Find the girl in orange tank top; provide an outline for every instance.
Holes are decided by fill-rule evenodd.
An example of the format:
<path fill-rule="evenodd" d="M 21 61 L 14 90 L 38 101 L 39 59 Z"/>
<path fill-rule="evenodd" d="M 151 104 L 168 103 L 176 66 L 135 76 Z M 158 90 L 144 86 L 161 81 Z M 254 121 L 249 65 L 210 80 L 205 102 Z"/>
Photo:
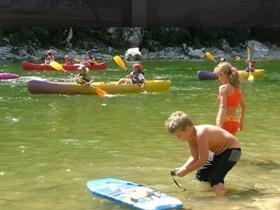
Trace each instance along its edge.
<path fill-rule="evenodd" d="M 214 73 L 217 74 L 219 81 L 223 84 L 219 88 L 219 97 L 218 95 L 219 103 L 219 110 L 217 115 L 216 124 L 219 127 L 221 127 L 234 135 L 238 130 L 242 130 L 243 126 L 243 121 L 246 109 L 246 107 L 242 93 L 240 87 L 239 79 L 239 75 L 236 69 L 228 62 L 223 62 L 218 64 L 216 68 L 214 69 Z M 236 113 L 239 105 L 241 109 L 239 119 Z"/>

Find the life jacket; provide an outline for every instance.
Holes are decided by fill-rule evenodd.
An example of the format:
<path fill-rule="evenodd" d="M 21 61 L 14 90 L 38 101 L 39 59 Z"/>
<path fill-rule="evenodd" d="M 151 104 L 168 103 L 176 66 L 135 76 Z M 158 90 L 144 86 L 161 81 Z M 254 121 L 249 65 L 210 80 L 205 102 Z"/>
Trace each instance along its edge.
<path fill-rule="evenodd" d="M 133 84 L 137 84 L 145 82 L 143 80 L 139 80 L 139 76 L 141 73 L 144 77 L 144 72 L 140 71 L 136 71 L 138 72 L 132 72 L 131 79 Z"/>

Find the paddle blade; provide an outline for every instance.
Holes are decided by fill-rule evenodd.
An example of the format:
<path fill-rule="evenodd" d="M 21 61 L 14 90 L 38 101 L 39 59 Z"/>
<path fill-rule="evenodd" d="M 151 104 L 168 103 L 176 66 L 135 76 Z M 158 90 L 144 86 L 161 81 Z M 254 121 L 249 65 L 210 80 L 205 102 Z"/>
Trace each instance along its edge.
<path fill-rule="evenodd" d="M 123 70 L 126 70 L 126 66 L 124 62 L 120 56 L 117 55 L 113 57 L 113 59 L 118 66 Z"/>
<path fill-rule="evenodd" d="M 65 71 L 62 65 L 55 61 L 52 61 L 52 63 L 51 61 L 49 65 L 55 69 L 56 70 L 61 71 Z"/>
<path fill-rule="evenodd" d="M 97 94 L 101 96 L 107 95 L 108 93 L 104 90 L 98 87 L 94 87 L 96 91 Z"/>
<path fill-rule="evenodd" d="M 251 72 L 248 78 L 248 81 L 253 81 L 254 79 L 254 77 L 252 73 Z"/>
<path fill-rule="evenodd" d="M 205 56 L 209 59 L 207 60 L 213 61 L 217 63 L 217 62 L 215 58 L 212 54 L 213 53 L 211 53 L 207 51 L 206 53 L 205 51 Z"/>

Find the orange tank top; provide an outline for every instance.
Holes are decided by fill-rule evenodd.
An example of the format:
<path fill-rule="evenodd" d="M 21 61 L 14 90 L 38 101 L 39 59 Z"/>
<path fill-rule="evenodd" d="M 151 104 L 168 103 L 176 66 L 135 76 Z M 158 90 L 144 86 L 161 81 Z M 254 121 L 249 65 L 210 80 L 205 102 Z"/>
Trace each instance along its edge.
<path fill-rule="evenodd" d="M 227 97 L 227 107 L 230 107 L 237 108 L 240 102 L 241 98 L 241 94 L 239 90 L 235 89 L 233 93 Z"/>

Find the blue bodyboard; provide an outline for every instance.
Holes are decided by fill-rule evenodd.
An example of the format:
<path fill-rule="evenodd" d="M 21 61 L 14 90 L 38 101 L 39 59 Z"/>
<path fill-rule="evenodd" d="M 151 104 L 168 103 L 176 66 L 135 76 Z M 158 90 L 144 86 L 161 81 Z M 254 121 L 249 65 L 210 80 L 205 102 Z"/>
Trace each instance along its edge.
<path fill-rule="evenodd" d="M 87 187 L 90 192 L 95 196 L 102 198 L 107 199 L 120 204 L 124 204 L 137 209 L 148 210 L 159 210 L 176 209 L 180 209 L 184 207 L 181 201 L 177 199 L 167 195 L 159 192 L 151 188 L 135 183 L 128 181 L 112 178 L 105 178 L 103 179 L 99 179 L 91 180 L 87 182 Z"/>

